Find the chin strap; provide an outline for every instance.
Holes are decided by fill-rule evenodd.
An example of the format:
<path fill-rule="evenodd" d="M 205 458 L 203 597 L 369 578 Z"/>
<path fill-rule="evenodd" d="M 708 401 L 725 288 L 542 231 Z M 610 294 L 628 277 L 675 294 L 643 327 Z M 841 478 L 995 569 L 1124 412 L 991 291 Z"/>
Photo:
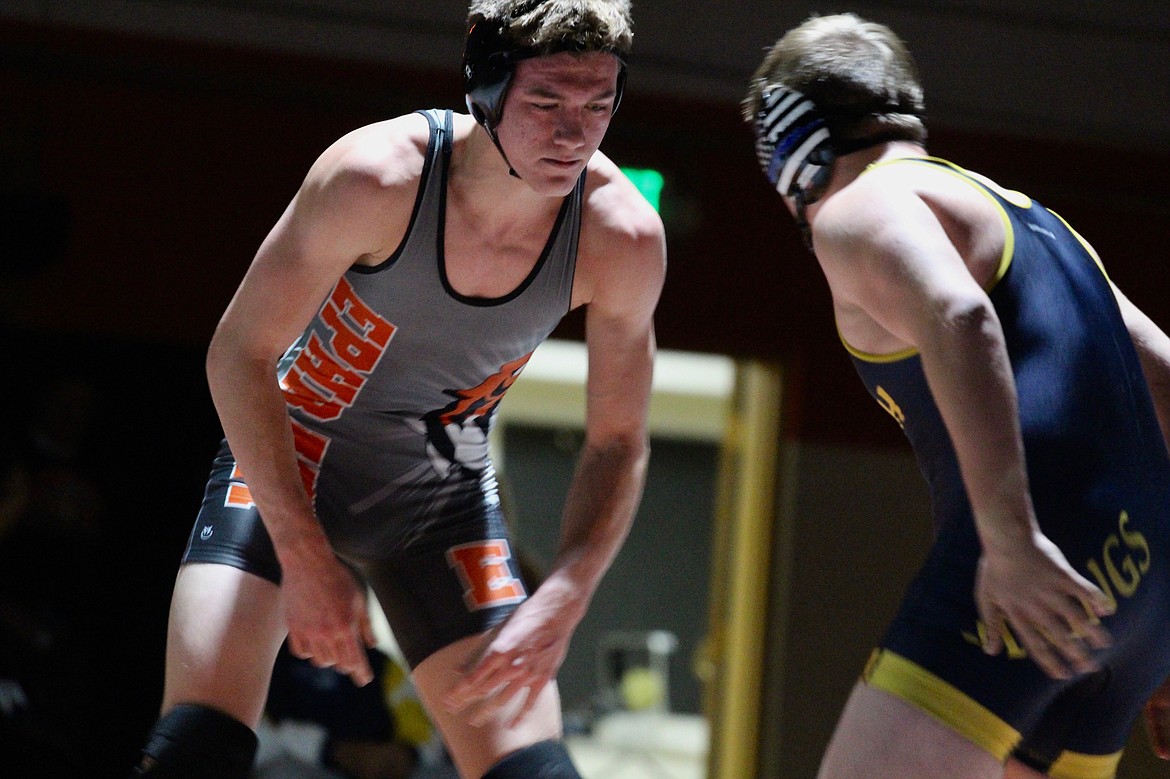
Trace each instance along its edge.
<path fill-rule="evenodd" d="M 520 178 L 512 166 L 499 140 L 495 127 L 490 121 L 486 121 L 483 117 L 483 111 L 473 103 L 472 95 L 468 94 L 465 99 L 466 104 L 469 112 L 485 130 L 507 166 L 508 166 L 510 175 L 517 178 Z"/>
<path fill-rule="evenodd" d="M 807 204 L 803 192 L 798 192 L 793 195 L 795 216 L 796 223 L 801 235 L 803 244 L 809 252 L 815 254 L 812 237 L 811 227 L 808 221 L 806 212 Z"/>

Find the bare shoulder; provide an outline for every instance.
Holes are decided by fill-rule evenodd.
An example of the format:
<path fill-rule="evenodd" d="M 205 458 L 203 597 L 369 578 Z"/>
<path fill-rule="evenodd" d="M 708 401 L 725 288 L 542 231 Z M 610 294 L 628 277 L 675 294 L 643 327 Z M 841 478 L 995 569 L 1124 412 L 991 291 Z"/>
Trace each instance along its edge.
<path fill-rule="evenodd" d="M 574 298 L 576 304 L 604 302 L 610 298 L 630 298 L 629 302 L 650 300 L 656 302 L 665 274 L 666 257 L 665 232 L 659 215 L 637 189 L 612 161 L 599 152 L 588 165 Z"/>
<path fill-rule="evenodd" d="M 322 153 L 309 172 L 307 183 L 319 185 L 352 186 L 366 186 L 376 189 L 391 189 L 416 182 L 422 172 L 430 133 L 426 118 L 418 114 L 411 114 L 357 128 L 341 137 Z"/>
<path fill-rule="evenodd" d="M 896 182 L 879 181 L 875 173 L 855 180 L 839 191 L 832 194 L 819 205 L 815 214 L 813 232 L 818 257 L 833 258 L 852 255 L 875 248 L 884 241 L 892 239 L 900 230 L 901 217 L 909 211 L 916 197 L 913 191 Z"/>
<path fill-rule="evenodd" d="M 351 131 L 333 143 L 314 162 L 295 197 L 286 223 L 295 234 L 305 234 L 318 249 L 323 245 L 345 246 L 353 261 L 369 265 L 385 258 L 397 247 L 407 229 L 424 167 L 430 128 L 425 117 L 413 114 L 369 125 Z"/>
<path fill-rule="evenodd" d="M 970 182 L 939 166 L 915 164 L 884 165 L 862 175 L 826 200 L 815 217 L 814 238 L 818 256 L 828 272 L 833 265 L 850 265 L 853 271 L 864 270 L 868 261 L 878 261 L 872 269 L 890 268 L 892 262 L 926 262 L 942 253 L 962 260 L 981 283 L 998 265 L 1004 238 L 1002 219 L 993 201 Z"/>

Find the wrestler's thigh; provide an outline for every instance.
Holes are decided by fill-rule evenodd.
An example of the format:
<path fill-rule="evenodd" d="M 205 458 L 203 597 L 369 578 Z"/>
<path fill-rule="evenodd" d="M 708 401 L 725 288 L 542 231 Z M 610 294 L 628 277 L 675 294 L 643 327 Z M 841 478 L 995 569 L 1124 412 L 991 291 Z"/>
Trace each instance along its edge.
<path fill-rule="evenodd" d="M 256 575 L 222 564 L 192 563 L 180 567 L 172 600 L 168 629 L 163 712 L 178 703 L 198 703 L 218 709 L 255 728 L 259 723 L 275 658 L 287 631 L 278 586 Z"/>
<path fill-rule="evenodd" d="M 850 696 L 823 760 L 817 779 L 854 779 L 861 776 L 872 779 L 1002 779 L 1004 767 L 994 756 L 941 723 L 923 711 L 884 691 L 859 683 Z"/>
<path fill-rule="evenodd" d="M 490 713 L 486 724 L 474 725 L 470 721 L 479 711 L 473 706 L 454 715 L 443 706 L 443 698 L 460 678 L 469 661 L 479 656 L 495 631 L 461 639 L 431 654 L 414 669 L 412 679 L 425 705 L 442 733 L 456 765 L 462 776 L 477 779 L 502 758 L 522 748 L 541 741 L 561 738 L 562 726 L 559 694 L 554 681 L 545 687 L 536 703 L 516 725 L 509 727 L 507 721 L 512 715 L 512 707 L 505 706 Z"/>

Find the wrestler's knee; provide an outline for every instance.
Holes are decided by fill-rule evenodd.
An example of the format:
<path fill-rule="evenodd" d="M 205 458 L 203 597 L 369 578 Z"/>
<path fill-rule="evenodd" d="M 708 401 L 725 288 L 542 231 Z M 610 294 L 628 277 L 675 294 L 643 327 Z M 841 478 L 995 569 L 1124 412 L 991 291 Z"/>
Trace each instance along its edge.
<path fill-rule="evenodd" d="M 257 736 L 247 725 L 226 714 L 207 706 L 186 703 L 174 706 L 158 720 L 143 749 L 141 761 L 131 774 L 131 779 L 248 779 L 257 748 Z"/>

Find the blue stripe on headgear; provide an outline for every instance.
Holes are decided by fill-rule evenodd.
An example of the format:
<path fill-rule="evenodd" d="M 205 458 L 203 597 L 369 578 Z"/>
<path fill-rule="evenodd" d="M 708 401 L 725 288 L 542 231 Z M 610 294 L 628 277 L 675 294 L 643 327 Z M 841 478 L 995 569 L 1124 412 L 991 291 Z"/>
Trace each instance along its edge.
<path fill-rule="evenodd" d="M 781 195 L 790 197 L 802 192 L 811 195 L 826 183 L 835 157 L 830 134 L 825 118 L 815 104 L 801 93 L 784 86 L 776 86 L 765 93 L 755 123 L 757 159 L 769 181 Z"/>

